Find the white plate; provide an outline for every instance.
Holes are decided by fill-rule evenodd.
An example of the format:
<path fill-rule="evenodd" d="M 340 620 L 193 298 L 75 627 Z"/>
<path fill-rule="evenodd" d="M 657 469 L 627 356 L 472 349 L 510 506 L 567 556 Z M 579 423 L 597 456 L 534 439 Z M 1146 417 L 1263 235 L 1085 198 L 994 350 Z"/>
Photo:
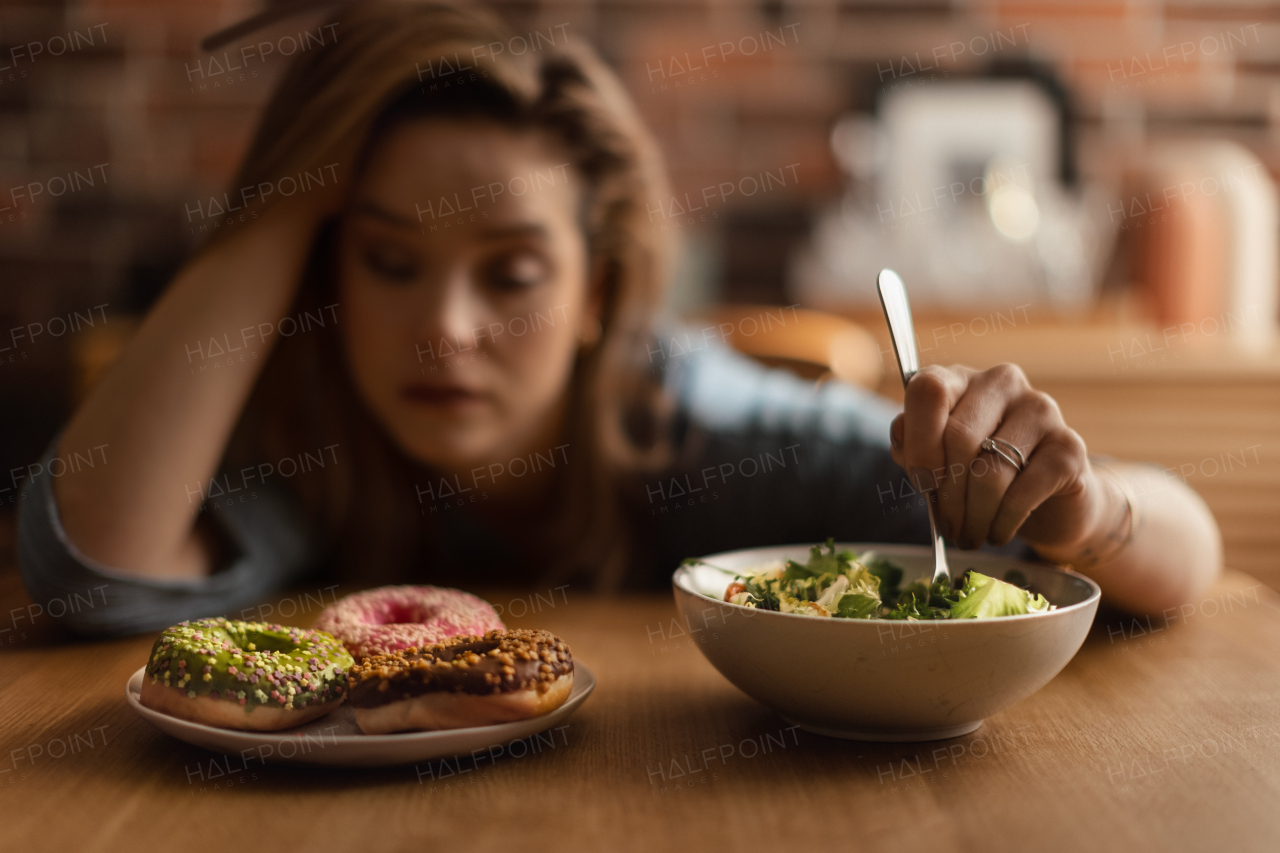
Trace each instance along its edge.
<path fill-rule="evenodd" d="M 464 755 L 510 743 L 556 727 L 583 703 L 595 687 L 595 677 L 591 671 L 575 659 L 571 696 L 557 710 L 531 719 L 475 728 L 365 736 L 357 727 L 352 709 L 344 703 L 328 715 L 295 728 L 274 732 L 253 732 L 220 728 L 183 720 L 147 707 L 139 701 L 145 666 L 134 673 L 126 684 L 126 699 L 138 714 L 165 733 L 196 746 L 250 760 L 332 766 L 387 766 Z M 504 753 L 500 752 L 489 752 L 496 758 Z"/>

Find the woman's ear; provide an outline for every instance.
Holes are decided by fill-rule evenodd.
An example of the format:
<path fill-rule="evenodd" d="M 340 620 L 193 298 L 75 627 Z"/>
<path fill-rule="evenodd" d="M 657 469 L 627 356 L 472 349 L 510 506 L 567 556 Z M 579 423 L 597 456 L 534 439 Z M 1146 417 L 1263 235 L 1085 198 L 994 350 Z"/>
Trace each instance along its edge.
<path fill-rule="evenodd" d="M 602 315 L 604 303 L 604 297 L 609 266 L 604 258 L 598 256 L 592 259 L 589 269 L 586 297 L 578 334 L 580 345 L 586 349 L 599 342 L 603 334 Z"/>

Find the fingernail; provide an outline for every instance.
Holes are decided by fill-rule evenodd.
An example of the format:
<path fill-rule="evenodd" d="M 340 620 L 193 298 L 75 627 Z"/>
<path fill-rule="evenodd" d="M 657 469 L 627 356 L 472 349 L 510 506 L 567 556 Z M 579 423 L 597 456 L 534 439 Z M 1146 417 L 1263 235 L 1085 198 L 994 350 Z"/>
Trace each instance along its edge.
<path fill-rule="evenodd" d="M 924 467 L 913 467 L 910 472 L 912 482 L 917 491 L 929 491 L 935 489 L 937 486 L 932 470 Z"/>
<path fill-rule="evenodd" d="M 897 451 L 901 451 L 901 444 L 891 430 L 890 438 L 891 446 L 893 450 Z"/>

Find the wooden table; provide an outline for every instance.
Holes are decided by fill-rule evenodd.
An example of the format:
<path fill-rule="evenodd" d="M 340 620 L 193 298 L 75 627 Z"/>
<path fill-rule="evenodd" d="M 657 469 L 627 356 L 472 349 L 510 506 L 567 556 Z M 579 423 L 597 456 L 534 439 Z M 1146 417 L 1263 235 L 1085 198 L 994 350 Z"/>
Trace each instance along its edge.
<path fill-rule="evenodd" d="M 560 633 L 599 677 L 596 692 L 562 729 L 521 756 L 472 765 L 469 759 L 373 770 L 313 769 L 228 759 L 164 736 L 132 712 L 123 698 L 125 680 L 145 659 L 152 636 L 100 642 L 71 641 L 47 614 L 14 625 L 11 610 L 29 604 L 12 569 L 0 574 L 1 635 L 0 760 L 0 849 L 17 851 L 180 850 L 570 850 L 857 849 L 895 851 L 1150 850 L 1276 851 L 1280 845 L 1280 596 L 1248 576 L 1231 571 L 1197 603 L 1165 624 L 1102 613 L 1083 649 L 1061 674 L 1037 694 L 992 717 L 973 735 L 932 743 L 879 745 L 827 739 L 795 729 L 727 683 L 674 627 L 671 596 L 601 599 L 572 587 L 533 596 L 492 594 L 513 627 L 544 627 Z M 315 617 L 317 590 L 271 603 L 305 625 Z"/>

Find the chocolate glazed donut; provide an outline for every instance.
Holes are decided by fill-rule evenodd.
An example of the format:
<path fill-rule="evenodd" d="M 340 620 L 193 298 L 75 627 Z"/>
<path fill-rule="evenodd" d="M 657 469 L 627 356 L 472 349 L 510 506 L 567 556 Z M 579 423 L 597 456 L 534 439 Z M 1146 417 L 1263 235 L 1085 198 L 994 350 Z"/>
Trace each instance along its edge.
<path fill-rule="evenodd" d="M 493 630 L 482 636 L 455 637 L 422 649 L 410 648 L 388 654 L 366 657 L 348 673 L 348 704 L 353 708 L 357 724 L 365 734 L 472 727 L 526 719 L 547 713 L 564 703 L 572 690 L 573 660 L 567 645 L 550 632 L 521 629 L 504 632 Z"/>

